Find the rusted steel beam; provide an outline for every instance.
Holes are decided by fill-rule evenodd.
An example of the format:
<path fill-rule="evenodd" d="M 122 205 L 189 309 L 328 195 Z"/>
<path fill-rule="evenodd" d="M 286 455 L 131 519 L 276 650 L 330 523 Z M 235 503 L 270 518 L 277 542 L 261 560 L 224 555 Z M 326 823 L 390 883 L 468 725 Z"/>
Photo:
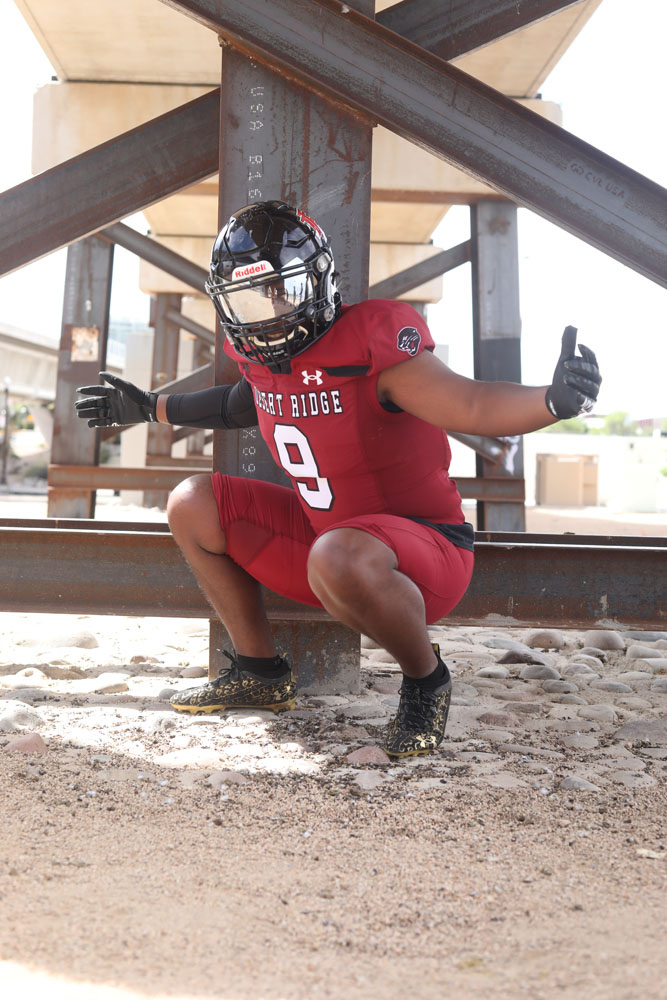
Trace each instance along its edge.
<path fill-rule="evenodd" d="M 664 582 L 667 577 L 667 546 L 624 545 L 624 539 L 618 538 L 614 546 L 590 545 L 481 542 L 476 545 L 477 562 L 470 588 L 461 602 L 447 620 L 452 623 L 474 622 L 480 625 L 541 625 L 575 627 L 632 627 L 664 629 L 667 624 L 667 602 Z"/>
<path fill-rule="evenodd" d="M 209 330 L 201 324 L 190 318 L 175 310 L 167 310 L 166 317 L 168 320 L 178 325 L 180 328 L 189 332 L 205 343 L 211 346 L 215 346 L 216 340 L 215 333 Z"/>
<path fill-rule="evenodd" d="M 167 456 L 147 456 L 146 464 L 149 466 L 160 466 L 166 468 L 172 468 L 189 469 L 191 474 L 195 474 L 196 470 L 205 469 L 210 470 L 212 461 L 211 456 L 192 455 L 183 457 Z"/>
<path fill-rule="evenodd" d="M 195 617 L 211 618 L 212 611 L 171 535 L 166 531 L 82 530 L 21 527 L 0 529 L 0 609 L 70 613 L 105 613 L 134 616 Z M 324 612 L 298 605 L 276 595 L 271 598 L 269 612 L 272 617 L 301 620 L 325 620 Z"/>
<path fill-rule="evenodd" d="M 50 454 L 51 460 L 58 463 L 98 464 L 101 436 L 90 430 L 85 422 L 79 419 L 73 405 L 77 386 L 98 383 L 98 372 L 105 369 L 109 321 L 114 248 L 105 241 L 92 236 L 71 245 L 68 250 L 54 412 L 53 433 Z M 48 494 L 48 515 L 55 516 L 90 518 L 94 516 L 96 499 L 94 490 L 87 488 Z"/>
<path fill-rule="evenodd" d="M 53 464 L 48 466 L 48 485 L 51 490 L 99 489 L 156 490 L 164 491 L 171 490 L 183 480 L 191 476 L 211 469 L 211 460 L 205 457 L 173 458 L 166 456 L 148 456 L 147 467 L 133 467 Z M 457 486 L 463 499 L 479 499 L 497 502 L 522 502 L 525 498 L 525 482 L 521 479 L 457 477 Z"/>
<path fill-rule="evenodd" d="M 148 467 L 132 467 L 53 464 L 48 466 L 48 484 L 51 490 L 93 489 L 166 491 L 171 490 L 183 480 L 193 475 L 196 470 L 190 467 L 170 467 L 149 465 Z M 159 460 L 165 456 L 154 456 Z"/>
<path fill-rule="evenodd" d="M 404 0 L 377 14 L 377 21 L 384 26 L 445 60 L 451 60 L 497 40 L 569 7 L 575 6 L 583 0 L 449 0 L 445 9 L 442 0 Z"/>
<path fill-rule="evenodd" d="M 336 0 L 310 0 L 306 17 L 302 5 L 289 0 L 273 0 L 269 8 L 264 0 L 160 0 L 205 25 L 309 86 L 346 104 L 430 152 L 450 162 L 661 285 L 667 286 L 667 190 L 545 119 Z"/>
<path fill-rule="evenodd" d="M 36 176 L 0 195 L 0 275 L 9 272 L 92 233 L 215 173 L 218 167 L 219 91 L 216 90 L 148 122 Z"/>
<path fill-rule="evenodd" d="M 470 260 L 471 256 L 471 241 L 469 240 L 403 270 L 388 278 L 376 283 L 369 288 L 368 298 L 397 298 L 417 287 L 436 278 Z"/>
<path fill-rule="evenodd" d="M 496 438 L 486 437 L 479 435 L 469 435 L 456 432 L 448 431 L 448 436 L 473 449 L 476 453 L 495 464 L 502 463 L 510 447 L 510 442 L 505 438 Z"/>
<path fill-rule="evenodd" d="M 534 544 L 527 534 L 525 542 L 497 541 L 476 544 L 476 569 L 468 593 L 446 621 L 453 624 L 532 626 L 666 628 L 667 618 L 664 582 L 667 572 L 667 539 L 639 540 L 614 537 L 615 545 L 577 544 L 556 535 L 552 544 Z M 138 525 L 143 530 L 127 531 L 125 525 L 102 526 L 87 520 L 85 529 L 43 527 L 44 522 L 20 521 L 21 527 L 10 526 L 0 520 L 0 609 L 7 611 L 79 613 L 209 618 L 212 612 L 165 525 Z M 328 620 L 324 612 L 266 592 L 265 596 L 269 617 L 282 621 L 313 622 Z"/>
<path fill-rule="evenodd" d="M 173 438 L 175 443 L 186 438 L 192 438 L 193 436 L 201 433 L 198 429 L 186 427 L 182 427 L 175 429 Z M 209 432 L 204 435 L 203 444 L 204 445 L 211 443 L 213 438 L 213 432 Z"/>
<path fill-rule="evenodd" d="M 117 222 L 100 230 L 97 235 L 121 246 L 193 288 L 200 293 L 204 293 L 204 283 L 208 276 L 207 271 L 149 237 L 142 234 L 121 222 Z"/>
<path fill-rule="evenodd" d="M 351 112 L 349 108 L 309 90 L 298 81 L 233 46 L 223 44 L 221 65 L 220 150 L 218 212 L 221 225 L 243 205 L 278 197 L 314 216 L 332 241 L 341 282 L 350 301 L 359 301 L 367 296 L 370 225 L 372 123 Z M 275 464 L 257 428 L 246 428 L 236 433 L 214 432 L 213 466 L 216 471 L 286 484 L 285 472 Z M 332 677 L 343 677 L 351 661 L 356 663 L 356 684 L 358 680 L 359 637 L 330 622 L 330 636 L 325 639 L 324 628 L 318 637 L 321 648 L 308 654 L 313 664 L 319 659 Z M 225 646 L 221 630 L 214 625 L 211 630 L 209 672 L 215 675 L 224 663 L 221 653 Z M 238 376 L 236 368 L 223 353 L 221 336 L 216 352 L 216 383 L 225 383 Z M 285 637 L 294 662 L 307 646 L 307 634 L 286 633 Z M 349 7 L 373 17 L 376 0 L 348 0 Z M 264 16 L 271 16 L 271 4 L 263 4 Z M 300 7 L 308 19 L 311 12 Z M 341 690 L 349 683 L 341 680 Z"/>
<path fill-rule="evenodd" d="M 456 476 L 456 484 L 462 499 L 476 499 L 482 501 L 497 503 L 523 503 L 525 499 L 525 480 L 521 478 L 510 478 L 489 476 L 479 477 L 460 477 Z"/>
<path fill-rule="evenodd" d="M 572 532 L 566 532 L 562 534 L 525 532 L 487 531 L 476 530 L 475 537 L 478 542 L 492 542 L 506 545 L 520 543 L 552 545 L 557 544 L 612 547 L 617 546 L 667 548 L 667 537 L 663 536 L 610 535 L 596 534 L 580 534 Z"/>
<path fill-rule="evenodd" d="M 505 201 L 484 199 L 471 207 L 471 269 L 474 375 L 479 380 L 521 382 L 521 323 L 519 291 L 518 213 L 517 206 Z M 501 531 L 524 531 L 527 524 L 524 501 L 515 504 L 497 503 L 480 497 L 477 504 L 477 524 L 480 528 Z M 477 476 L 498 476 L 524 478 L 523 437 L 517 436 L 505 441 L 506 450 L 501 459 L 488 459 L 479 454 L 475 457 Z"/>
<path fill-rule="evenodd" d="M 203 365 L 186 375 L 160 385 L 155 391 L 161 393 L 177 393 L 192 392 L 211 387 L 214 383 L 214 370 L 213 361 Z"/>
<path fill-rule="evenodd" d="M 477 542 L 490 542 L 506 546 L 514 544 L 575 545 L 610 547 L 650 547 L 667 549 L 667 536 L 605 535 L 601 534 L 547 533 L 476 531 L 475 535 Z M 44 530 L 52 530 L 64 528 L 93 531 L 145 531 L 163 533 L 169 533 L 169 527 L 166 521 L 150 521 L 129 522 L 116 520 L 51 518 L 0 518 L 0 529 L 23 527 Z"/>
<path fill-rule="evenodd" d="M 151 382 L 150 386 L 153 391 L 166 381 L 174 381 L 178 374 L 178 361 L 180 342 L 180 326 L 168 319 L 167 312 L 180 312 L 182 295 L 162 292 L 154 296 L 151 323 L 154 329 Z M 173 441 L 173 426 L 158 422 L 150 423 L 147 429 L 146 457 L 155 460 L 155 464 L 160 465 L 163 459 L 170 458 Z M 147 489 L 144 493 L 143 506 L 162 508 L 166 507 L 168 496 L 167 489 Z"/>
<path fill-rule="evenodd" d="M 30 528 L 36 530 L 52 530 L 69 529 L 112 532 L 120 531 L 127 532 L 151 532 L 163 534 L 168 534 L 170 530 L 166 521 L 139 522 L 119 521 L 107 521 L 94 519 L 54 518 L 47 517 L 42 519 L 28 518 L 0 518 L 0 529 L 9 528 Z"/>

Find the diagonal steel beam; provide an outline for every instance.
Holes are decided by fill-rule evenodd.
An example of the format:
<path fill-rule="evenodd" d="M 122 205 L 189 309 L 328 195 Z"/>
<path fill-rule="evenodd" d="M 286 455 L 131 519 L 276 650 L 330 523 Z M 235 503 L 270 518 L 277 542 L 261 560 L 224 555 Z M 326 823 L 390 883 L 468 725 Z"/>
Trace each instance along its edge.
<path fill-rule="evenodd" d="M 219 94 L 216 90 L 146 123 L 38 175 L 0 195 L 0 274 L 7 273 L 98 230 L 215 173 L 218 168 Z"/>
<path fill-rule="evenodd" d="M 445 60 L 451 60 L 497 40 L 564 9 L 580 4 L 583 0 L 449 0 L 445 10 L 442 0 L 404 0 L 377 14 L 378 23 Z"/>
<path fill-rule="evenodd" d="M 151 237 L 142 234 L 121 222 L 117 222 L 99 231 L 98 236 L 121 246 L 193 288 L 201 294 L 204 290 L 204 283 L 208 276 L 208 272 L 181 255 L 164 246 Z"/>
<path fill-rule="evenodd" d="M 336 0 L 311 0 L 306 4 L 290 0 L 160 0 L 167 5 L 190 16 L 316 90 L 345 103 L 430 152 L 466 170 L 511 198 L 660 284 L 667 287 L 667 190 L 569 133 Z"/>
<path fill-rule="evenodd" d="M 209 346 L 214 347 L 216 342 L 216 338 L 214 333 L 201 324 L 187 316 L 175 310 L 168 310 L 165 317 L 170 321 L 178 324 L 180 328 L 189 332 Z"/>
<path fill-rule="evenodd" d="M 403 270 L 382 281 L 376 283 L 369 288 L 368 298 L 396 298 L 419 286 L 436 278 L 470 260 L 471 256 L 471 241 L 468 240 Z"/>

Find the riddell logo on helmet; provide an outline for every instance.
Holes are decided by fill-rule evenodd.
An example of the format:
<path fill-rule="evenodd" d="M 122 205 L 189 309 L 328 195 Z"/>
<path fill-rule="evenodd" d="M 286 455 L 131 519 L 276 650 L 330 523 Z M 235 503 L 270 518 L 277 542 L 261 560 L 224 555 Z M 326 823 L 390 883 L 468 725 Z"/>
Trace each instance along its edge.
<path fill-rule="evenodd" d="M 297 209 L 297 215 L 300 220 L 308 225 L 317 232 L 320 237 L 324 238 L 324 233 L 320 227 L 313 218 L 305 214 L 302 209 Z"/>
<path fill-rule="evenodd" d="M 232 280 L 237 280 L 273 271 L 275 269 L 266 261 L 259 261 L 252 264 L 242 266 L 235 268 L 232 274 Z"/>

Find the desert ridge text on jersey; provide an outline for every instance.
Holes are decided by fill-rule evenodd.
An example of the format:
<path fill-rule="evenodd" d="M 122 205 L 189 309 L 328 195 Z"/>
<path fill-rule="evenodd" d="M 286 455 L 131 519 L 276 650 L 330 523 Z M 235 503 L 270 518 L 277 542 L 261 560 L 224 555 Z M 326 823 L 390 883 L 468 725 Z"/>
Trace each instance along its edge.
<path fill-rule="evenodd" d="M 253 390 L 256 407 L 274 416 L 283 417 L 290 416 L 294 419 L 314 417 L 321 415 L 340 414 L 344 412 L 339 389 L 325 389 L 300 393 L 291 393 L 287 394 L 263 391 L 254 386 Z"/>

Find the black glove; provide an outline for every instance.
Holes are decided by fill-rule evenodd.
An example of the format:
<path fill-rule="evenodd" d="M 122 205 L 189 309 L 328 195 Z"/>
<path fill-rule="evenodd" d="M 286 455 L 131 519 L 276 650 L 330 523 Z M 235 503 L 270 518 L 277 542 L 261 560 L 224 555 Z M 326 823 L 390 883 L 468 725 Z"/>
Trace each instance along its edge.
<path fill-rule="evenodd" d="M 552 415 L 559 419 L 571 418 L 583 412 L 590 412 L 597 398 L 601 382 L 601 378 L 595 354 L 583 344 L 578 345 L 582 357 L 575 357 L 577 331 L 576 327 L 568 326 L 563 333 L 561 353 L 555 369 L 551 386 L 546 391 L 545 402 Z"/>
<path fill-rule="evenodd" d="M 146 422 L 157 422 L 156 409 L 158 394 L 145 391 L 131 383 L 106 372 L 100 372 L 100 377 L 110 385 L 83 386 L 77 389 L 78 393 L 85 394 L 87 398 L 77 400 L 74 404 L 80 418 L 88 420 L 88 427 L 122 426 Z"/>

